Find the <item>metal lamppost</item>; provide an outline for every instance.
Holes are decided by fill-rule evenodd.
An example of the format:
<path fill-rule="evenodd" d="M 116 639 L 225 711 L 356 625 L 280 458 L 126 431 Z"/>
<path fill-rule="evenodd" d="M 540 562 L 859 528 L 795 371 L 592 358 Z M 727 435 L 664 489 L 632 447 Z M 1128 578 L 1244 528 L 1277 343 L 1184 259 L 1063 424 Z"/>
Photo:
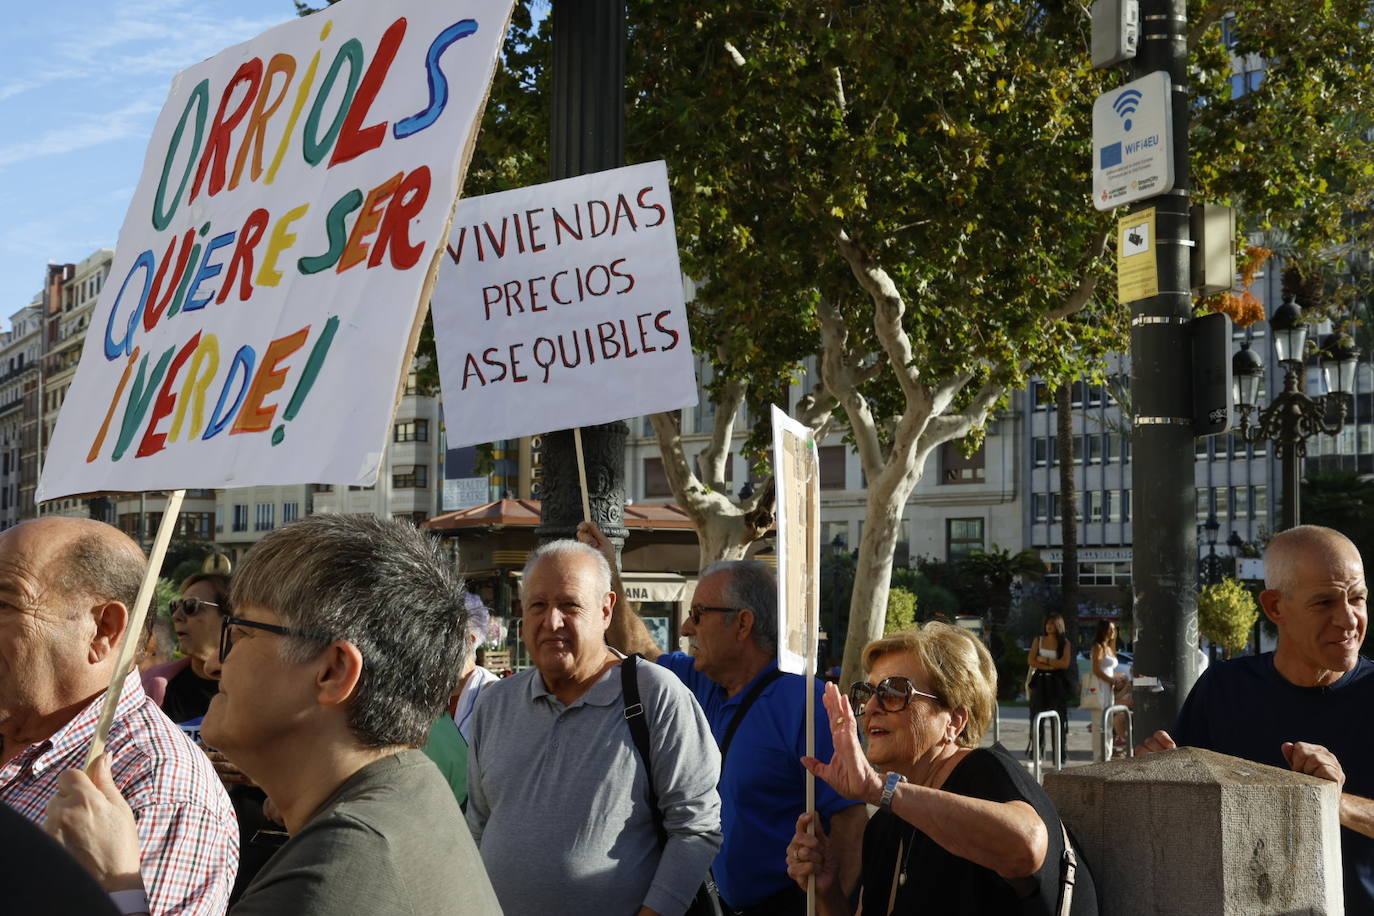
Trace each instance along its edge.
<path fill-rule="evenodd" d="M 1303 392 L 1305 348 L 1308 330 L 1294 296 L 1290 293 L 1270 319 L 1276 355 L 1284 371 L 1284 388 L 1267 407 L 1257 406 L 1258 389 L 1264 370 L 1263 360 L 1245 342 L 1233 358 L 1234 398 L 1240 413 L 1239 433 L 1248 443 L 1264 439 L 1274 442 L 1280 451 L 1284 488 L 1280 530 L 1298 526 L 1302 458 L 1306 456 L 1306 440 L 1317 433 L 1335 435 L 1342 430 L 1349 409 L 1345 395 L 1354 393 L 1354 376 L 1359 353 L 1349 339 L 1333 333 L 1322 339 L 1319 360 L 1329 394 L 1310 397 Z M 1335 420 L 1327 420 L 1334 406 Z"/>
<path fill-rule="evenodd" d="M 1202 585 L 1214 585 L 1221 581 L 1225 572 L 1225 561 L 1216 554 L 1216 547 L 1220 525 L 1214 514 L 1210 515 L 1202 527 L 1209 553 L 1199 562 L 1199 577 Z"/>
<path fill-rule="evenodd" d="M 550 178 L 556 180 L 624 166 L 625 0 L 559 0 L 551 6 L 553 44 L 551 70 Z M 624 525 L 626 423 L 619 421 L 581 429 L 592 518 L 619 549 L 628 533 Z M 561 430 L 543 436 L 540 541 L 573 537 L 583 513 L 572 430 Z"/>

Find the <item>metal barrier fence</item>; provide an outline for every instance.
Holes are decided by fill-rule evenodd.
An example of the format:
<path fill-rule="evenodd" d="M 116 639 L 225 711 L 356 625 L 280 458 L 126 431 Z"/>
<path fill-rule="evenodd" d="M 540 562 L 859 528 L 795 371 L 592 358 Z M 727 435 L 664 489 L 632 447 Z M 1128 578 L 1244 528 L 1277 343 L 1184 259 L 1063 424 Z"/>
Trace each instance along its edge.
<path fill-rule="evenodd" d="M 1113 715 L 1126 714 L 1126 756 L 1134 756 L 1133 717 L 1133 712 L 1130 707 L 1122 704 L 1116 704 L 1108 707 L 1104 710 L 1102 715 L 1100 739 L 1101 743 L 1102 761 L 1112 760 L 1112 747 L 1111 740 Z"/>
<path fill-rule="evenodd" d="M 1040 713 L 1035 716 L 1031 726 L 1032 732 L 1031 736 L 1033 771 L 1033 776 L 1038 783 L 1042 781 L 1042 766 L 1041 725 L 1045 720 L 1052 720 L 1053 741 L 1055 766 L 1056 770 L 1063 770 L 1064 760 L 1063 733 L 1060 715 L 1055 710 L 1048 710 Z"/>

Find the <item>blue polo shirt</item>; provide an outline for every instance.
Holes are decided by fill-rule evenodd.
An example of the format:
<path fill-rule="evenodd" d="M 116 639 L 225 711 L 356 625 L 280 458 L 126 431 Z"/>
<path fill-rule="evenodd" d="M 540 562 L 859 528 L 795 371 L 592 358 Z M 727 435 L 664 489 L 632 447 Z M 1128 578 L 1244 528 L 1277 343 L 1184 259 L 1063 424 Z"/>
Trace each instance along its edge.
<path fill-rule="evenodd" d="M 1374 663 L 1361 657 L 1354 668 L 1326 687 L 1301 687 L 1286 680 L 1274 667 L 1273 652 L 1239 658 L 1213 665 L 1199 678 L 1185 701 L 1172 734 L 1178 745 L 1202 748 L 1288 770 L 1280 748 L 1284 742 L 1308 742 L 1325 746 L 1336 756 L 1346 774 L 1345 793 L 1374 799 L 1374 728 L 1368 723 L 1374 707 Z M 1342 826 L 1340 830 L 1344 876 L 1345 912 L 1351 916 L 1374 916 L 1374 840 Z"/>
<path fill-rule="evenodd" d="M 786 849 L 794 834 L 796 818 L 805 811 L 805 771 L 799 760 L 805 753 L 805 690 L 808 679 L 816 693 L 817 725 L 815 736 L 816 758 L 827 762 L 833 754 L 833 745 L 821 699 L 824 684 L 817 680 L 786 673 L 763 689 L 736 731 L 726 756 L 719 787 L 723 844 L 711 868 L 723 899 L 736 908 L 752 906 L 795 884 L 786 874 Z M 702 707 L 718 746 L 723 740 L 738 707 L 756 681 L 778 666 L 775 661 L 733 697 L 727 697 L 723 688 L 694 669 L 694 658 L 684 652 L 661 655 L 658 662 L 673 671 L 690 689 Z M 830 816 L 856 803 L 842 798 L 822 779 L 816 779 L 816 806 L 828 831 Z"/>

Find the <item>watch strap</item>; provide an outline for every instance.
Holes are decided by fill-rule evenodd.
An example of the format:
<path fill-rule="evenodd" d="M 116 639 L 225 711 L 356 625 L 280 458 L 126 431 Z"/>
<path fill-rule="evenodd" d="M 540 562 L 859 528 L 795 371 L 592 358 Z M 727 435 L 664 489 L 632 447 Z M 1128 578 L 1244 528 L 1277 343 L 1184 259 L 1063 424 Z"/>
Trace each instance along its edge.
<path fill-rule="evenodd" d="M 890 771 L 885 776 L 882 793 L 878 807 L 883 810 L 891 810 L 891 806 L 895 791 L 898 784 L 906 781 L 904 777 L 899 773 Z"/>

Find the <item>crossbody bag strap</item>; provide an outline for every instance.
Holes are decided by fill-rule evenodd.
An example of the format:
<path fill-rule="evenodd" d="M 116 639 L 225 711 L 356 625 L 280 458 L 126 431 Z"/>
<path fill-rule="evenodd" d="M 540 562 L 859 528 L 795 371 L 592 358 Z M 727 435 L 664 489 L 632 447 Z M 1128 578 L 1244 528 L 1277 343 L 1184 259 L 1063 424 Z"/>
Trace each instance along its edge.
<path fill-rule="evenodd" d="M 1077 857 L 1066 827 L 1061 819 L 1060 823 L 1064 846 L 1061 867 L 1061 885 L 1060 902 L 1057 912 L 1057 916 L 1069 916 L 1071 909 L 1077 866 Z"/>
<path fill-rule="evenodd" d="M 780 669 L 774 668 L 759 678 L 754 685 L 742 699 L 728 727 L 720 746 L 721 767 L 723 772 L 725 758 L 734 736 L 749 709 L 758 698 L 766 687 L 781 677 L 783 673 Z"/>
<path fill-rule="evenodd" d="M 666 844 L 667 835 L 653 782 L 652 759 L 647 721 L 638 686 L 636 665 L 640 655 L 632 654 L 625 658 L 621 666 L 621 674 L 624 709 L 624 717 L 630 730 L 633 741 L 645 767 L 647 788 L 651 812 L 660 845 Z"/>

